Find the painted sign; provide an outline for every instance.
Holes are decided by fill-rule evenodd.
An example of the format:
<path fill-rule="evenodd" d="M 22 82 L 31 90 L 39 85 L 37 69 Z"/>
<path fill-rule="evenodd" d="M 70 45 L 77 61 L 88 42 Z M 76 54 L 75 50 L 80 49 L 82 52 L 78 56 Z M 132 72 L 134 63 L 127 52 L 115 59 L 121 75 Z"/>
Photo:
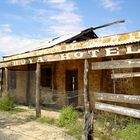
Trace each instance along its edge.
<path fill-rule="evenodd" d="M 68 52 L 57 54 L 43 55 L 43 56 L 27 58 L 26 59 L 22 59 L 6 62 L 4 62 L 0 64 L 0 68 L 2 67 L 15 66 L 22 65 L 31 64 L 39 62 L 41 63 L 42 62 L 59 61 L 64 60 L 72 60 L 77 59 L 94 58 L 102 57 L 115 56 L 130 54 L 133 54 L 140 53 L 140 45 L 126 45 L 128 46 L 115 47 L 101 48 L 95 49 L 91 49 L 78 51 Z"/>

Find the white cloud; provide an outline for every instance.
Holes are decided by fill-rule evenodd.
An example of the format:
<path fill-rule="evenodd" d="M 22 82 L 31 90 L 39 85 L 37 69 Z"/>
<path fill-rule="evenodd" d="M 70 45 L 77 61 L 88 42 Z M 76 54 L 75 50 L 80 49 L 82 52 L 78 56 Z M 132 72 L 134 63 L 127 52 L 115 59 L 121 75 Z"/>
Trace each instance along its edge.
<path fill-rule="evenodd" d="M 32 48 L 26 48 L 27 45 L 35 41 L 34 39 L 30 39 L 28 38 L 22 37 L 11 35 L 1 35 L 0 38 L 0 51 L 6 55 L 15 54 L 15 53 L 24 52 Z"/>
<path fill-rule="evenodd" d="M 82 20 L 82 16 L 76 13 L 78 12 L 76 10 L 79 8 L 75 5 L 77 4 L 73 1 L 63 0 L 44 0 L 44 2 L 50 6 L 50 13 L 48 10 L 47 13 L 48 14 L 46 19 L 49 19 L 45 21 L 44 22 L 44 17 L 43 19 L 44 23 L 44 26 L 46 23 L 47 27 L 49 23 L 49 27 L 48 31 L 51 33 L 54 33 L 54 35 L 62 35 L 67 34 L 72 32 L 76 32 L 81 30 L 83 29 Z M 43 14 L 42 16 L 43 17 Z"/>
<path fill-rule="evenodd" d="M 39 22 L 40 26 L 40 31 L 47 32 L 51 35 L 49 36 L 57 36 L 67 34 L 72 32 L 76 32 L 81 30 L 84 28 L 82 24 L 83 23 L 82 16 L 77 13 L 77 10 L 78 8 L 74 0 L 35 0 L 9 0 L 10 3 L 15 4 L 19 4 L 22 6 L 26 5 L 27 10 L 31 10 L 29 11 L 32 12 L 32 16 L 30 20 L 35 20 L 35 22 Z M 40 2 L 40 4 L 45 4 L 43 5 L 47 8 L 35 8 L 33 4 L 36 2 Z"/>
<path fill-rule="evenodd" d="M 24 6 L 33 2 L 35 0 L 7 0 L 10 2 L 8 3 L 15 4 L 22 4 L 20 5 Z"/>
<path fill-rule="evenodd" d="M 0 24 L 0 52 L 1 52 L 6 55 L 12 54 L 20 52 L 24 51 L 22 52 L 29 50 L 27 49 L 32 49 L 30 48 L 26 48 L 26 44 L 27 45 L 35 41 L 35 39 L 32 39 L 24 37 L 20 37 L 12 34 L 12 30 L 10 26 L 11 25 L 6 24 L 2 24 L 1 26 Z M 30 47 L 29 45 L 28 47 Z"/>
<path fill-rule="evenodd" d="M 77 31 L 81 30 L 81 26 L 80 28 L 79 25 L 73 25 L 75 26 L 71 25 L 67 25 L 63 26 L 51 26 L 50 31 L 52 31 L 53 30 L 55 34 L 59 35 L 60 36 L 65 34 L 79 32 Z"/>
<path fill-rule="evenodd" d="M 58 4 L 65 3 L 67 1 L 65 0 L 43 0 L 43 2 L 48 2 Z"/>
<path fill-rule="evenodd" d="M 122 9 L 121 8 L 122 0 L 100 0 L 100 2 L 104 9 L 105 9 L 109 11 L 114 11 Z"/>
<path fill-rule="evenodd" d="M 81 18 L 82 17 L 74 13 L 67 12 L 65 13 L 61 13 L 58 15 L 54 15 L 50 16 L 50 20 L 54 20 L 52 21 L 57 22 L 57 24 L 73 25 L 73 26 L 77 24 L 78 22 L 78 24 L 82 22 Z"/>
<path fill-rule="evenodd" d="M 11 28 L 9 24 L 1 24 L 0 27 L 0 34 L 11 33 L 12 32 Z"/>
<path fill-rule="evenodd" d="M 78 7 L 77 7 L 75 2 L 71 0 L 72 1 L 66 0 L 7 0 L 12 4 L 18 4 L 22 6 L 25 6 L 26 10 L 29 10 L 32 14 L 32 16 L 30 20 L 34 20 L 40 24 L 40 27 L 39 27 L 41 31 L 40 33 L 45 32 L 49 32 L 50 34 L 50 36 L 55 36 L 67 34 L 72 32 L 76 32 L 82 29 L 83 29 L 82 22 L 82 16 L 80 16 L 77 12 Z M 34 46 L 27 45 L 29 44 L 37 40 L 34 40 L 36 39 L 26 37 L 22 37 L 14 34 L 14 31 L 12 31 L 11 26 L 7 24 L 4 24 L 0 25 L 0 51 L 6 55 L 18 53 L 21 52 L 23 52 L 33 49 Z M 33 2 L 39 2 L 45 5 L 43 6 L 47 8 L 35 8 Z M 23 20 L 16 16 L 13 15 L 14 17 L 20 19 L 18 20 Z"/>

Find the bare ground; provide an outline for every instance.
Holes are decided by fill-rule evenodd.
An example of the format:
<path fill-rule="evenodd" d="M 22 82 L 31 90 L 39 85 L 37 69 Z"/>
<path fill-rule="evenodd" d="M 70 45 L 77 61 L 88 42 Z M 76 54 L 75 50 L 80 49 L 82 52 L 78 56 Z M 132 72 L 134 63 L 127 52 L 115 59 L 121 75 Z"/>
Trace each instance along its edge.
<path fill-rule="evenodd" d="M 74 140 L 76 139 L 68 135 L 60 128 L 58 128 L 54 126 L 43 124 L 33 121 L 27 121 L 27 118 L 32 115 L 35 115 L 35 113 L 34 109 L 30 109 L 25 107 L 22 108 L 27 109 L 27 111 L 22 112 L 13 114 L 6 112 L 4 112 L 0 111 L 0 140 Z M 43 116 L 47 116 L 52 117 L 52 116 L 57 118 L 59 115 L 59 113 L 58 112 L 50 111 L 43 110 L 42 113 Z"/>

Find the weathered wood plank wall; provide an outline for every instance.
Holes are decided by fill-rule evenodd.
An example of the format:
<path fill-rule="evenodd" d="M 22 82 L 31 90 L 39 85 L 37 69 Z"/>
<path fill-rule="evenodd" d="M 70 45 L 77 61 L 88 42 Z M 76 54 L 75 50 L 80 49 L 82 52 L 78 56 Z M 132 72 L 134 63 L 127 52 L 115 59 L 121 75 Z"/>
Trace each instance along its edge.
<path fill-rule="evenodd" d="M 124 103 L 139 104 L 140 104 L 140 96 L 138 95 L 128 95 L 118 94 L 104 93 L 95 93 L 95 98 L 96 100 L 105 101 L 119 102 Z"/>
<path fill-rule="evenodd" d="M 132 72 L 130 73 L 117 73 L 111 74 L 111 78 L 113 79 L 124 78 L 136 77 L 140 77 L 140 72 Z"/>
<path fill-rule="evenodd" d="M 94 70 L 109 69 L 125 68 L 133 68 L 140 67 L 140 59 L 127 59 L 125 60 L 116 60 L 110 61 L 100 62 L 96 62 L 92 63 L 92 69 Z"/>
<path fill-rule="evenodd" d="M 95 103 L 95 107 L 97 110 L 101 110 L 110 112 L 124 115 L 133 117 L 138 118 L 140 118 L 140 110 L 133 109 L 125 107 L 118 106 L 104 103 L 97 102 Z"/>

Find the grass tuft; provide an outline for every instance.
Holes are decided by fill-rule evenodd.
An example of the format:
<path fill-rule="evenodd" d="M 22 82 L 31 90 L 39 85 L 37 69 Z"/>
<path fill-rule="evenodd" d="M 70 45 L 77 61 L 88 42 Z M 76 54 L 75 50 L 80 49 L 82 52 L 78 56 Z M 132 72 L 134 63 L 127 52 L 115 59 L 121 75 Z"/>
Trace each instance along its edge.
<path fill-rule="evenodd" d="M 0 98 L 0 110 L 6 111 L 10 111 L 14 109 L 15 105 L 14 102 L 14 98 L 13 97 L 9 95 L 6 95 Z"/>

